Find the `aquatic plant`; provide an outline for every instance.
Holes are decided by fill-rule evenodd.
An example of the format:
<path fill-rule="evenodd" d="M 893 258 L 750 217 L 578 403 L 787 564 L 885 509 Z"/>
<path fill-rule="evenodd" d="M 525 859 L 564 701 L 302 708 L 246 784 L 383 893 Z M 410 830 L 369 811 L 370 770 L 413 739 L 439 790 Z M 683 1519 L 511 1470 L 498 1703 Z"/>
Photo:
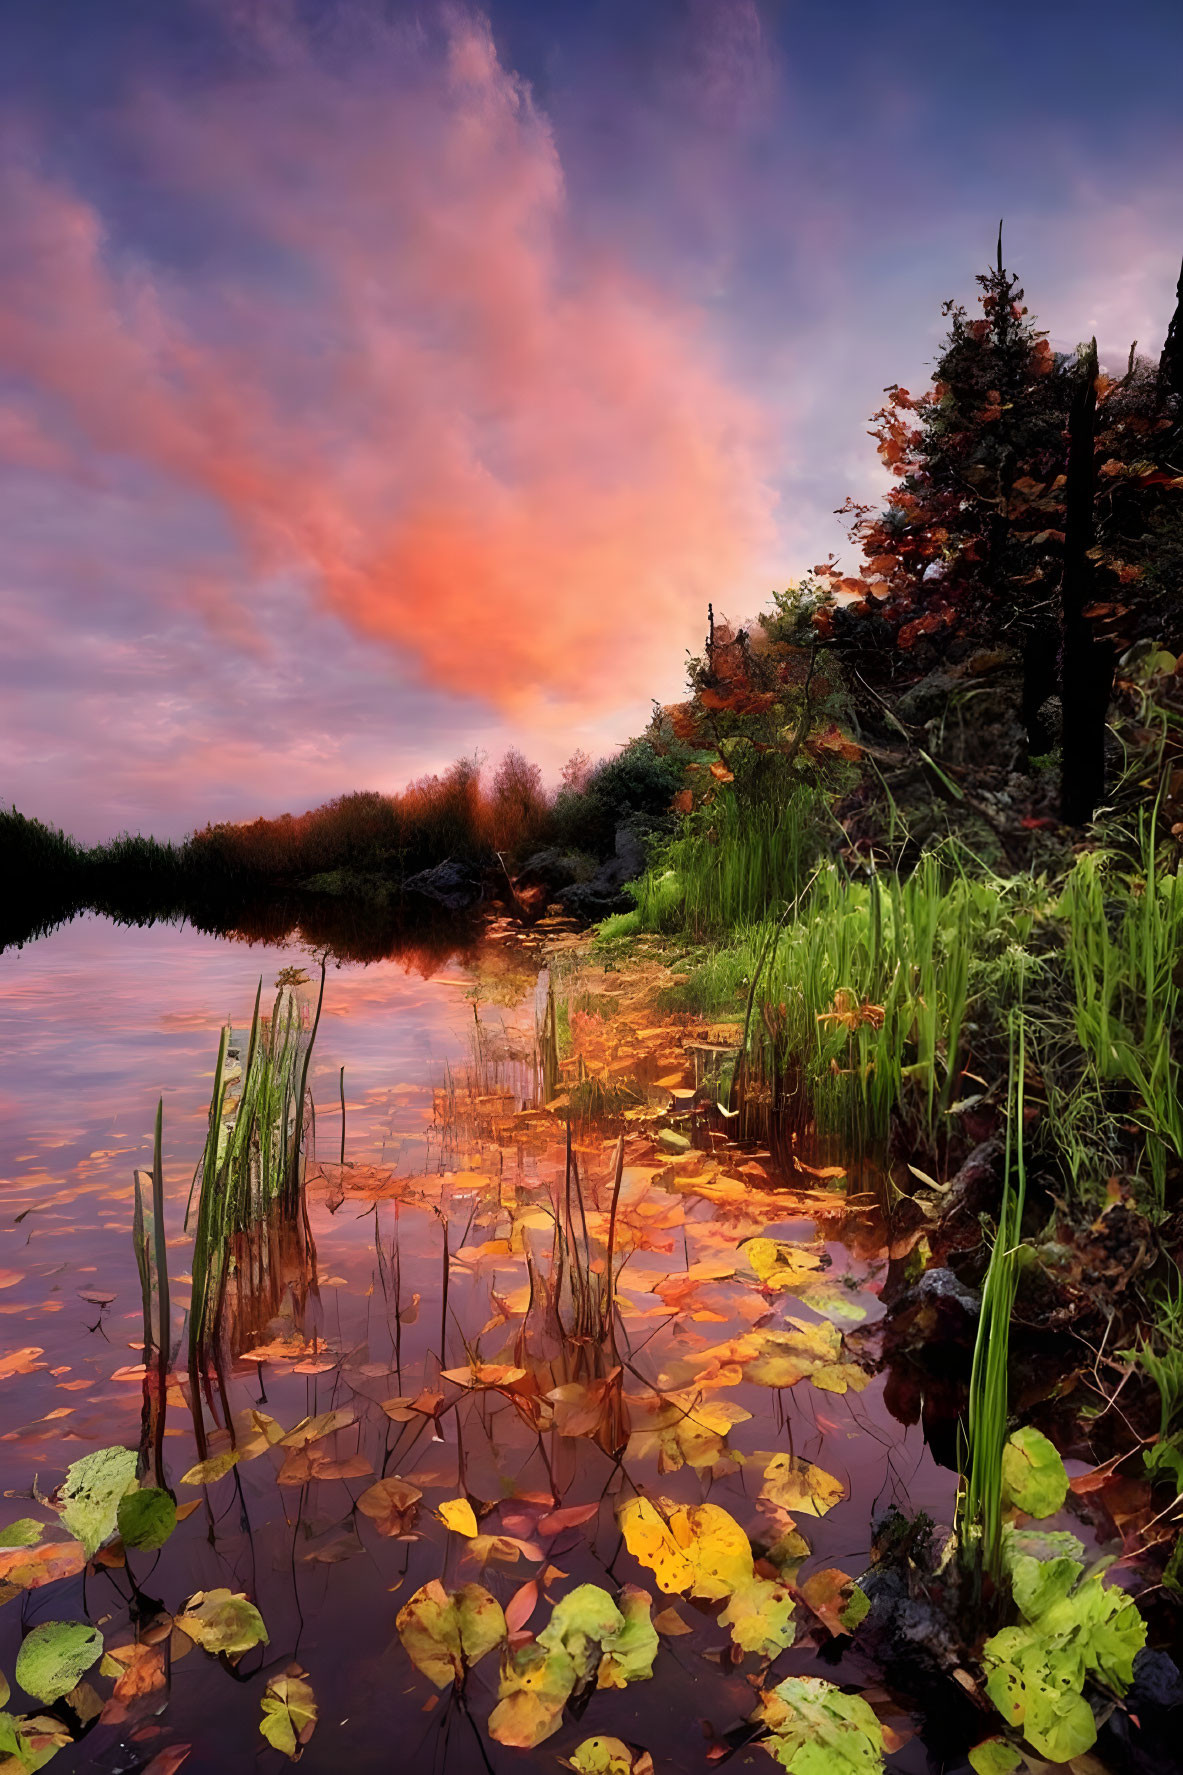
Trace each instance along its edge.
<path fill-rule="evenodd" d="M 195 1387 L 224 1335 L 228 1293 L 233 1278 L 236 1311 L 273 1312 L 283 1285 L 285 1239 L 307 1251 L 311 1240 L 303 1197 L 302 1168 L 311 1129 L 308 1073 L 323 1001 L 325 968 L 322 962 L 319 992 L 311 1025 L 306 1025 L 293 984 L 280 984 L 270 1018 L 261 1015 L 261 980 L 256 997 L 245 1060 L 239 1065 L 231 1061 L 229 1025 L 221 1033 L 212 1089 L 207 1137 L 193 1188 L 199 1187 L 192 1267 L 193 1283 L 189 1322 L 189 1367 Z"/>
<path fill-rule="evenodd" d="M 163 1099 L 157 1105 L 154 1134 L 153 1164 L 150 1178 L 151 1206 L 145 1210 L 141 1171 L 134 1171 L 133 1244 L 142 1294 L 145 1387 L 142 1459 L 151 1445 L 156 1484 L 162 1485 L 164 1417 L 163 1407 L 171 1358 L 171 1319 L 164 1209 L 163 1160 Z"/>
<path fill-rule="evenodd" d="M 1004 1497 L 1004 1467 L 1009 1409 L 1009 1359 L 1011 1318 L 1018 1284 L 1022 1222 L 1026 1196 L 1024 1101 L 1026 1065 L 1025 1025 L 1021 1011 L 1012 1016 L 1011 1043 L 1002 1199 L 984 1283 L 969 1386 L 962 1479 L 957 1508 L 958 1551 L 971 1583 L 973 1607 L 982 1607 L 984 1578 L 999 1592 L 1005 1579 L 1002 1561 L 1002 1517 Z"/>

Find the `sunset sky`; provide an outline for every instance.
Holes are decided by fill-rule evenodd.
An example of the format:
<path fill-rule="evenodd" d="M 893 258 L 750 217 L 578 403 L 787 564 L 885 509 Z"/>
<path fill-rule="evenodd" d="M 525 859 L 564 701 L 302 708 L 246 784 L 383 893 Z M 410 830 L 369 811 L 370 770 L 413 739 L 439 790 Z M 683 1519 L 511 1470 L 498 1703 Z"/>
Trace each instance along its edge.
<path fill-rule="evenodd" d="M 1183 11 L 1175 0 L 887 4 L 880 0 L 501 0 L 493 5 L 247 0 L 13 0 L 0 11 L 0 797 L 92 841 L 126 828 L 175 837 L 208 820 L 300 809 L 354 787 L 392 788 L 475 747 L 494 756 L 515 740 L 552 775 L 577 746 L 599 755 L 644 725 L 650 701 L 675 697 L 708 602 L 740 617 L 845 541 L 833 508 L 885 486 L 865 427 L 886 383 L 927 381 L 946 297 L 969 299 L 1004 215 L 1006 256 L 1057 346 L 1094 333 L 1113 362 L 1134 340 L 1158 353 L 1183 252 Z"/>

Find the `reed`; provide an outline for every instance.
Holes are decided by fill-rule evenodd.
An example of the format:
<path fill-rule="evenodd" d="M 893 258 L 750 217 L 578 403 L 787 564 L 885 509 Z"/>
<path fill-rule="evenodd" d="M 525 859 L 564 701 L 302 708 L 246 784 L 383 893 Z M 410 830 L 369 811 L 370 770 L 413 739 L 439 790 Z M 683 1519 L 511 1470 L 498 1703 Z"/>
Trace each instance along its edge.
<path fill-rule="evenodd" d="M 996 1595 L 1003 1595 L 1002 1542 L 1002 1459 L 1007 1436 L 1010 1329 L 1021 1260 L 1021 1231 L 1026 1195 L 1024 1112 L 1025 1104 L 1026 1034 L 1022 1011 L 1012 1013 L 1003 1193 L 990 1258 L 982 1288 L 980 1313 L 970 1378 L 961 1481 L 957 1507 L 957 1540 L 962 1568 L 970 1585 L 974 1612 L 982 1609 L 987 1579 Z"/>
<path fill-rule="evenodd" d="M 150 1207 L 145 1207 L 144 1173 L 134 1170 L 133 1245 L 141 1287 L 143 1319 L 143 1345 L 145 1374 L 141 1448 L 141 1469 L 149 1471 L 149 1450 L 154 1484 L 162 1487 L 164 1418 L 171 1350 L 171 1314 L 164 1207 L 163 1156 L 163 1100 L 158 1100 L 155 1122 L 152 1170 L 149 1177 Z"/>
<path fill-rule="evenodd" d="M 1183 878 L 1158 860 L 1157 805 L 1138 814 L 1132 868 L 1115 849 L 1082 853 L 1068 877 L 1060 900 L 1072 980 L 1075 1033 L 1088 1061 L 1093 1089 L 1101 1097 L 1115 1092 L 1124 1100 L 1121 1105 L 1145 1135 L 1145 1158 L 1158 1210 L 1166 1209 L 1168 1158 L 1183 1158 L 1183 1082 L 1179 1056 L 1181 984 L 1177 960 L 1183 951 Z"/>
<path fill-rule="evenodd" d="M 311 1128 L 308 1073 L 323 1000 L 324 965 L 312 1023 L 306 1024 L 292 985 L 280 984 L 270 1017 L 263 1016 L 259 981 L 245 1059 L 240 1067 L 230 1065 L 231 1028 L 222 1029 L 215 1068 L 206 1142 L 194 1185 L 200 1180 L 192 1266 L 193 1284 L 189 1323 L 189 1363 L 193 1379 L 205 1372 L 224 1340 L 228 1293 L 233 1283 L 235 1315 L 244 1330 L 247 1313 L 274 1310 L 282 1286 L 286 1245 L 294 1241 L 306 1254 L 311 1240 L 303 1198 L 303 1163 Z M 192 1211 L 192 1191 L 186 1225 Z"/>

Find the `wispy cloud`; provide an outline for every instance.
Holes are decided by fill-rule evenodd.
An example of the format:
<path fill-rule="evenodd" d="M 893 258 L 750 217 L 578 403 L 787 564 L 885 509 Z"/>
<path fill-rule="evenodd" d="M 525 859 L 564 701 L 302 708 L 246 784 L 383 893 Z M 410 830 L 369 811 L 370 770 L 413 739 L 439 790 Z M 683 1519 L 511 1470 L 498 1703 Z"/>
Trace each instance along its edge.
<path fill-rule="evenodd" d="M 9 160 L 4 184 L 8 251 L 0 278 L 0 361 L 22 392 L 0 433 L 22 460 L 75 450 L 78 465 L 130 463 L 199 495 L 226 518 L 249 563 L 234 596 L 199 563 L 175 561 L 174 584 L 240 644 L 250 624 L 250 578 L 297 570 L 346 627 L 410 657 L 437 686 L 481 697 L 518 715 L 642 696 L 658 652 L 668 657 L 699 631 L 705 599 L 751 583 L 772 543 L 772 497 L 760 471 L 766 415 L 718 366 L 699 314 L 599 249 L 580 248 L 567 224 L 565 181 L 551 130 L 523 85 L 500 62 L 484 21 L 452 10 L 437 36 L 384 25 L 362 9 L 346 33 L 318 46 L 274 20 L 254 38 L 252 71 L 183 95 L 144 91 L 132 122 L 155 179 L 184 203 L 214 202 L 255 249 L 236 263 L 216 252 L 195 276 L 132 254 L 95 206 L 24 159 Z M 724 59 L 712 77 L 721 91 L 734 79 Z"/>

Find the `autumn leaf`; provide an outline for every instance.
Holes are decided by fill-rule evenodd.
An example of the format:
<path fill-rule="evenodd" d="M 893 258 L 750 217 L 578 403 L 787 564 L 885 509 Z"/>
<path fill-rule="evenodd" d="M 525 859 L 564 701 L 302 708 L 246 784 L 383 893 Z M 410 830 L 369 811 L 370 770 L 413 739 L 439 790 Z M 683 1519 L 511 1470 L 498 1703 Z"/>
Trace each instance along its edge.
<path fill-rule="evenodd" d="M 803 1599 L 834 1636 L 851 1633 L 868 1612 L 870 1605 L 866 1595 L 852 1578 L 837 1568 L 827 1568 L 812 1574 L 800 1584 L 799 1589 Z"/>
<path fill-rule="evenodd" d="M 653 1762 L 649 1751 L 633 1751 L 626 1743 L 615 1737 L 597 1736 L 582 1741 L 562 1763 L 578 1775 L 653 1775 Z"/>
<path fill-rule="evenodd" d="M 379 1533 L 385 1536 L 396 1536 L 407 1532 L 416 1514 L 416 1507 L 423 1495 L 421 1490 L 398 1476 L 378 1480 L 357 1498 L 357 1508 L 373 1521 Z"/>
<path fill-rule="evenodd" d="M 35 1360 L 45 1352 L 39 1347 L 30 1346 L 6 1353 L 0 1354 L 0 1379 L 26 1374 L 48 1366 Z"/>
<path fill-rule="evenodd" d="M 261 1702 L 260 1734 L 273 1746 L 294 1762 L 299 1760 L 317 1724 L 318 1707 L 306 1673 L 298 1664 L 292 1663 L 282 1675 L 271 1679 L 268 1683 Z"/>
<path fill-rule="evenodd" d="M 237 1448 L 228 1448 L 195 1464 L 182 1475 L 179 1483 L 189 1485 L 205 1485 L 214 1483 L 229 1472 L 241 1458 L 241 1451 Z"/>
<path fill-rule="evenodd" d="M 759 1496 L 787 1510 L 820 1517 L 844 1497 L 846 1489 L 841 1481 L 809 1462 L 785 1453 L 751 1455 L 748 1459 L 763 1466 L 764 1479 Z"/>
<path fill-rule="evenodd" d="M 404 1648 L 417 1668 L 439 1689 L 464 1678 L 465 1672 L 507 1637 L 506 1617 L 499 1603 L 483 1586 L 470 1582 L 450 1594 L 434 1579 L 416 1591 L 396 1616 L 396 1627 Z"/>
<path fill-rule="evenodd" d="M 792 1644 L 795 1636 L 794 1599 L 786 1584 L 753 1575 L 751 1580 L 733 1593 L 719 1619 L 720 1624 L 728 1627 L 734 1642 L 745 1652 L 757 1653 L 771 1659 Z"/>
<path fill-rule="evenodd" d="M 643 1565 L 654 1573 L 659 1587 L 668 1594 L 683 1594 L 689 1589 L 694 1577 L 694 1567 L 653 1503 L 644 1496 L 623 1502 L 618 1511 L 618 1520 L 628 1551 Z"/>
<path fill-rule="evenodd" d="M 343 1407 L 302 1420 L 289 1432 L 280 1439 L 280 1446 L 296 1449 L 303 1448 L 356 1421 L 356 1414 L 352 1407 Z"/>
<path fill-rule="evenodd" d="M 221 1588 L 193 1594 L 175 1619 L 175 1626 L 210 1654 L 222 1654 L 232 1662 L 259 1643 L 268 1644 L 269 1638 L 263 1620 L 255 1606 L 242 1594 Z"/>
<path fill-rule="evenodd" d="M 34 1547 L 0 1551 L 0 1585 L 9 1585 L 14 1590 L 39 1588 L 58 1579 L 76 1575 L 85 1569 L 87 1561 L 87 1552 L 80 1542 L 72 1540 L 63 1542 L 44 1542 Z"/>
<path fill-rule="evenodd" d="M 136 1451 L 118 1445 L 99 1450 L 72 1463 L 54 1499 L 65 1526 L 83 1545 L 89 1557 L 116 1532 L 119 1501 L 134 1481 L 137 1462 Z"/>
<path fill-rule="evenodd" d="M 465 1537 L 475 1537 L 478 1533 L 478 1523 L 471 1504 L 466 1498 L 457 1498 L 440 1504 L 436 1513 L 447 1528 Z"/>
<path fill-rule="evenodd" d="M 548 1650 L 537 1642 L 530 1642 L 513 1652 L 502 1667 L 498 1702 L 489 1717 L 488 1728 L 490 1737 L 505 1746 L 532 1749 L 553 1734 L 561 1724 L 563 1709 L 576 1684 L 575 1666 L 570 1656 L 562 1649 Z"/>

